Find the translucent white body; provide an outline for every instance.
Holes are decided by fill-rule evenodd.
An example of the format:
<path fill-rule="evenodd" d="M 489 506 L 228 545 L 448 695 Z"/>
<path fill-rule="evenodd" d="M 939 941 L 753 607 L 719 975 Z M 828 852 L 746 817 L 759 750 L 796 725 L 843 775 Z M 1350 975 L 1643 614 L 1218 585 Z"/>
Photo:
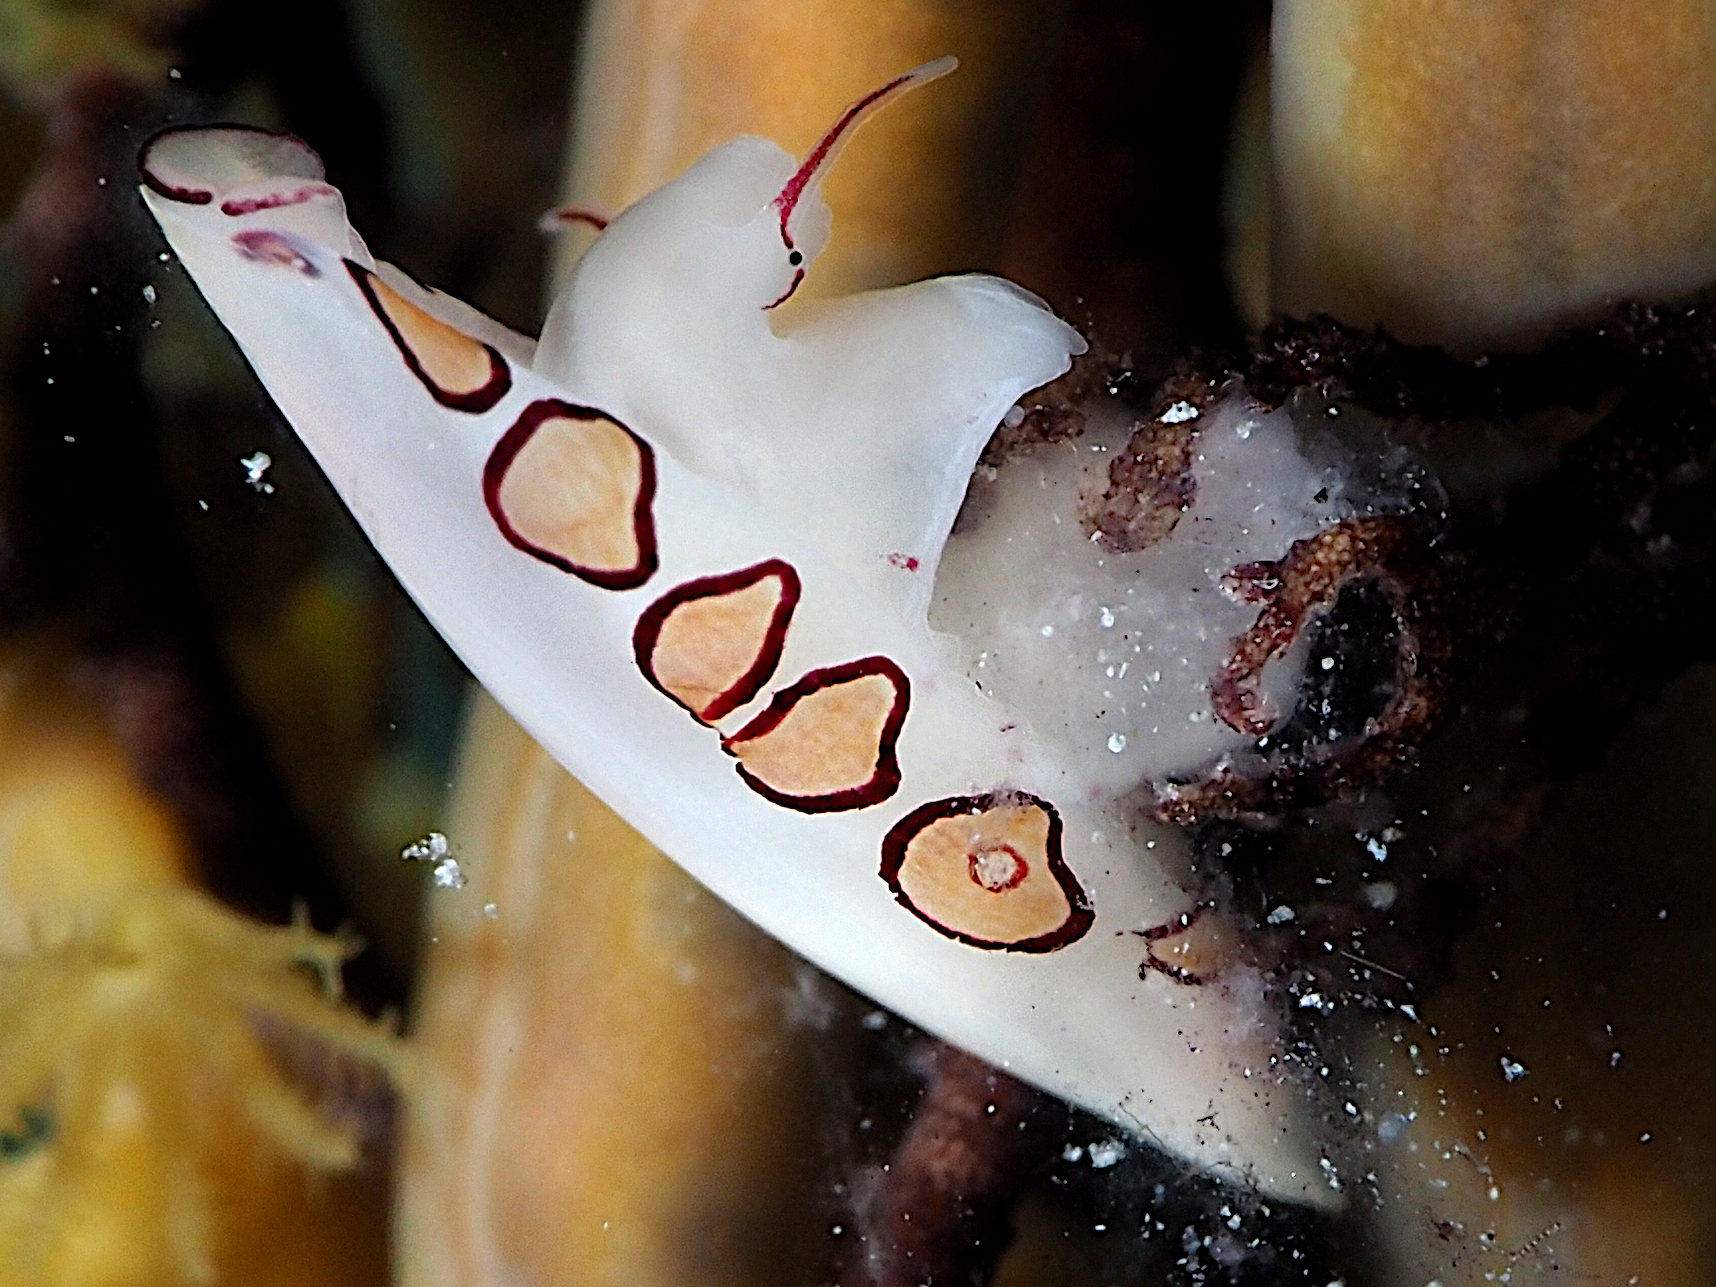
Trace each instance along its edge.
<path fill-rule="evenodd" d="M 334 193 L 303 196 L 306 161 L 282 141 L 289 164 L 226 130 L 181 133 L 145 152 L 146 200 L 177 255 L 398 578 L 483 684 L 559 760 L 700 881 L 811 960 L 924 1027 L 1185 1157 L 1281 1196 L 1328 1199 L 1300 1124 L 1301 1092 L 1271 1071 L 1275 1024 L 1252 983 L 1189 989 L 1141 968 L 1140 929 L 1182 914 L 1192 901 L 1173 876 L 1179 841 L 1164 830 L 1145 848 L 1090 765 L 972 684 L 954 646 L 925 625 L 932 577 L 979 449 L 1016 398 L 1063 371 L 1084 342 L 1031 296 L 995 278 L 958 276 L 814 306 L 787 322 L 771 309 L 820 246 L 828 217 L 811 185 L 793 205 L 778 199 L 796 164 L 772 143 L 747 138 L 725 146 L 618 218 L 597 240 L 555 306 L 538 347 L 383 265 L 374 269 L 396 298 L 491 346 L 505 376 L 471 406 L 449 405 L 407 361 L 360 269 L 373 266 Z M 654 465 L 647 506 L 654 566 L 639 584 L 603 587 L 531 553 L 503 533 L 484 485 L 502 444 L 547 399 L 593 408 L 623 425 Z M 1071 892 L 1067 935 L 1014 949 L 974 946 L 908 907 L 879 870 L 885 844 L 921 805 L 960 800 L 1037 800 L 1055 814 L 1065 865 L 1095 919 L 1079 923 Z M 818 812 L 783 806 L 746 782 L 722 743 L 795 681 L 860 658 L 884 658 L 910 681 L 895 744 L 898 785 L 862 802 Z M 730 713 L 702 724 L 640 673 L 639 624 L 667 592 L 775 559 L 791 565 L 803 588 L 764 686 Z M 272 169 L 291 176 L 290 203 L 268 205 Z"/>

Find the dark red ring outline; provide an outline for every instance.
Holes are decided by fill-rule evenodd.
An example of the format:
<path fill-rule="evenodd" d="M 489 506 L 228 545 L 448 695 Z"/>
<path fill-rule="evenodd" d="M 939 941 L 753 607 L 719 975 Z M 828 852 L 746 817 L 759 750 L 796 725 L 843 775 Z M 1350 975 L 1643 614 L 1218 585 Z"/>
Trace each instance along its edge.
<path fill-rule="evenodd" d="M 505 538 L 518 549 L 600 588 L 619 591 L 633 589 L 645 584 L 660 566 L 651 508 L 656 488 L 655 456 L 650 445 L 614 417 L 594 408 L 573 404 L 557 399 L 541 399 L 529 405 L 500 439 L 485 464 L 482 481 L 483 495 L 489 512 Z M 640 555 L 632 568 L 610 571 L 586 568 L 531 543 L 513 528 L 500 503 L 499 489 L 514 459 L 545 420 L 560 417 L 576 420 L 605 420 L 627 433 L 639 450 L 640 480 L 633 512 L 635 538 Z"/>
<path fill-rule="evenodd" d="M 266 210 L 283 208 L 338 194 L 338 190 L 321 180 L 306 180 L 299 188 L 290 192 L 280 191 L 262 196 L 237 200 L 229 199 L 222 202 L 220 209 L 222 213 L 231 217 L 237 217 Z"/>
<path fill-rule="evenodd" d="M 826 813 L 866 808 L 885 801 L 896 792 L 902 780 L 895 747 L 910 705 L 910 680 L 894 661 L 884 656 L 871 656 L 847 663 L 812 670 L 791 685 L 776 692 L 767 707 L 733 735 L 722 739 L 723 749 L 733 756 L 733 747 L 765 735 L 777 727 L 800 701 L 820 690 L 872 675 L 884 675 L 894 685 L 895 699 L 878 738 L 877 764 L 870 780 L 857 786 L 814 796 L 797 796 L 775 790 L 749 772 L 741 761 L 735 769 L 754 791 L 776 804 L 805 813 Z"/>
<path fill-rule="evenodd" d="M 1003 792 L 980 796 L 961 796 L 932 801 L 911 811 L 890 829 L 882 843 L 882 858 L 879 874 L 902 906 L 944 936 L 981 949 L 1040 954 L 1055 951 L 1080 939 L 1091 927 L 1096 917 L 1088 896 L 1064 860 L 1062 848 L 1063 823 L 1057 810 L 1045 799 L 1023 792 Z M 1069 903 L 1068 916 L 1058 928 L 1029 939 L 1015 941 L 987 940 L 945 926 L 917 907 L 901 885 L 900 878 L 911 840 L 931 824 L 950 817 L 971 816 L 1014 804 L 1028 804 L 1042 809 L 1050 820 L 1045 845 L 1048 867 Z"/>
<path fill-rule="evenodd" d="M 220 130 L 246 132 L 287 140 L 302 147 L 321 164 L 319 154 L 298 136 L 287 131 L 277 131 L 242 123 L 216 122 L 203 124 L 179 124 L 166 126 L 154 132 L 139 147 L 136 164 L 141 178 L 145 185 L 167 199 L 186 204 L 205 205 L 213 201 L 213 191 L 197 188 L 175 188 L 156 177 L 148 168 L 147 157 L 150 150 L 160 139 L 172 134 Z M 325 180 L 325 173 L 316 176 L 316 181 Z"/>
<path fill-rule="evenodd" d="M 1152 972 L 1159 973 L 1183 986 L 1201 986 L 1209 981 L 1207 977 L 1184 967 L 1171 964 L 1156 956 L 1154 946 L 1157 941 L 1187 932 L 1197 924 L 1205 909 L 1206 904 L 1198 904 L 1190 911 L 1168 922 L 1132 932 L 1146 940 L 1146 957 L 1139 967 L 1138 974 L 1142 981 Z"/>
<path fill-rule="evenodd" d="M 374 273 L 349 259 L 343 261 L 372 311 L 390 336 L 408 368 L 439 403 L 451 409 L 475 414 L 488 411 L 510 391 L 512 384 L 510 369 L 505 359 L 493 346 L 466 336 L 475 343 L 480 343 L 490 359 L 490 376 L 486 384 L 464 394 L 446 391 L 430 378 L 379 300 L 371 283 Z M 433 316 L 406 298 L 405 303 Z"/>
<path fill-rule="evenodd" d="M 790 620 L 803 591 L 800 578 L 793 566 L 782 559 L 771 559 L 737 571 L 695 579 L 671 590 L 642 612 L 633 635 L 634 656 L 641 671 L 650 684 L 702 723 L 713 724 L 755 698 L 774 673 L 780 661 Z M 779 579 L 782 589 L 755 660 L 739 679 L 700 712 L 689 707 L 659 682 L 653 669 L 653 654 L 666 621 L 676 609 L 692 601 L 739 592 L 771 577 Z"/>

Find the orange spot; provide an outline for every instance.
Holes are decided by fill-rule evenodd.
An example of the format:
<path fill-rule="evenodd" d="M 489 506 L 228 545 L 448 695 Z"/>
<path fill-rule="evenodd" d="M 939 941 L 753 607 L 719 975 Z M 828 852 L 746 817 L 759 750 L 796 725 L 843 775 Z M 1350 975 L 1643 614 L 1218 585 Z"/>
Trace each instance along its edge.
<path fill-rule="evenodd" d="M 510 370 L 497 350 L 470 337 L 434 317 L 403 298 L 376 275 L 347 260 L 348 269 L 411 370 L 439 402 L 454 409 L 480 413 L 494 406 L 511 387 Z"/>
<path fill-rule="evenodd" d="M 696 580 L 669 592 L 644 612 L 634 633 L 634 650 L 639 665 L 650 682 L 705 723 L 713 723 L 752 700 L 776 670 L 784 643 L 787 627 L 801 591 L 796 571 L 782 560 L 771 560 L 737 572 Z"/>
<path fill-rule="evenodd" d="M 657 561 L 651 506 L 655 485 L 653 454 L 647 444 L 605 413 L 557 400 L 543 400 L 531 405 L 497 444 L 484 468 L 484 494 L 492 516 L 512 545 L 602 588 L 621 590 L 642 585 L 655 572 Z"/>
<path fill-rule="evenodd" d="M 1209 982 L 1245 955 L 1244 939 L 1226 917 L 1206 914 L 1207 907 L 1199 906 L 1172 921 L 1137 932 L 1147 941 L 1146 954 L 1140 973 L 1157 972 L 1185 985 L 1194 986 Z"/>
<path fill-rule="evenodd" d="M 1095 919 L 1087 898 L 1061 857 L 1061 819 L 1049 803 L 1027 795 L 992 797 L 960 797 L 932 802 L 910 813 L 884 839 L 881 874 L 904 906 L 943 934 L 975 947 L 1047 953 L 1077 940 Z"/>
<path fill-rule="evenodd" d="M 773 802 L 806 812 L 826 812 L 868 807 L 892 796 L 901 779 L 894 748 L 909 705 L 909 680 L 896 664 L 884 657 L 875 657 L 811 672 L 773 697 L 770 706 L 722 745 L 740 761 L 739 772 L 749 785 Z"/>

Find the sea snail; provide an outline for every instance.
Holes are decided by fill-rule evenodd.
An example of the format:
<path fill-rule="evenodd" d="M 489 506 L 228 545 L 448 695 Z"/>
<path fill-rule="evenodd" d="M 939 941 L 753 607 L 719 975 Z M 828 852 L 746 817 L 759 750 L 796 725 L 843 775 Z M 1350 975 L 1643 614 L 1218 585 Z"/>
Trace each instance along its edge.
<path fill-rule="evenodd" d="M 840 978 L 927 1028 L 1196 1162 L 1282 1196 L 1329 1199 L 1301 1121 L 1302 1091 L 1270 1076 L 1273 1025 L 1247 988 L 1188 988 L 1140 967 L 1138 929 L 1183 913 L 1192 900 L 1077 765 L 975 685 L 925 619 L 938 561 L 980 449 L 1017 398 L 1064 371 L 1085 342 L 1032 295 L 992 276 L 962 275 L 780 309 L 812 268 L 831 227 L 818 187 L 828 165 L 865 113 L 953 67 L 947 58 L 901 75 L 851 107 L 801 163 L 763 138 L 738 137 L 614 218 L 590 245 L 534 342 L 369 256 L 313 151 L 293 137 L 233 126 L 168 128 L 141 150 L 142 195 L 180 261 L 400 581 L 478 678 L 548 750 L 658 846 L 740 911 Z"/>

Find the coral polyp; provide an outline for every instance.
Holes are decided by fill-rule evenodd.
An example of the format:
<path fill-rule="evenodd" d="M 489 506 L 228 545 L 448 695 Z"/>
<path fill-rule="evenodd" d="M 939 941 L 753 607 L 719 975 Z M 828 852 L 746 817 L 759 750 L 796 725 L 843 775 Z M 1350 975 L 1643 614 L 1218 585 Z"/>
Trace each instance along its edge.
<path fill-rule="evenodd" d="M 40 925 L 34 951 L 0 960 L 0 1103 L 6 1147 L 0 1161 L 0 1262 L 21 1272 L 21 1281 L 82 1281 L 116 1251 L 136 1282 L 208 1281 L 214 1276 L 234 1202 L 218 1179 L 235 1147 L 247 1155 L 252 1172 L 287 1163 L 325 1172 L 354 1168 L 388 1082 L 404 1072 L 403 1048 L 386 1026 L 369 1021 L 341 1000 L 338 970 L 356 946 L 349 937 L 320 935 L 301 919 L 288 926 L 258 925 L 192 891 L 171 889 L 68 912 Z M 341 1070 L 341 1078 L 301 1075 L 311 1063 Z"/>

